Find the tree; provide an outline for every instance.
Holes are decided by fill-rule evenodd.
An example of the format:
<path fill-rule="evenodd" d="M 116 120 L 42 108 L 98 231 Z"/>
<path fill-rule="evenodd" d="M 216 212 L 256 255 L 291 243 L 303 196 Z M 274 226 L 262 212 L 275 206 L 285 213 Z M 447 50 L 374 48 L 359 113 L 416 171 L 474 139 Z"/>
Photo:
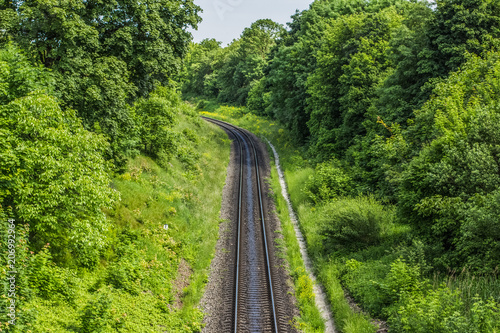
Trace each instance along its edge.
<path fill-rule="evenodd" d="M 231 102 L 241 105 L 245 105 L 253 82 L 260 80 L 264 75 L 264 70 L 267 65 L 272 48 L 276 45 L 283 34 L 284 30 L 282 26 L 270 20 L 266 19 L 257 21 L 243 31 L 240 39 L 232 43 L 229 49 L 228 60 L 221 69 L 218 76 L 218 84 L 220 88 L 219 101 L 224 102 Z"/>
<path fill-rule="evenodd" d="M 402 24 L 395 32 L 389 43 L 388 57 L 394 66 L 394 72 L 388 76 L 378 93 L 379 97 L 376 106 L 378 115 L 388 124 L 395 123 L 405 127 L 408 120 L 413 117 L 413 111 L 420 108 L 430 96 L 434 85 L 431 79 L 436 77 L 440 70 L 439 65 L 433 58 L 433 52 L 431 48 L 431 41 L 428 35 L 429 26 L 434 18 L 434 14 L 427 3 L 418 2 L 414 3 L 406 3 L 403 8 L 402 13 L 404 17 Z"/>
<path fill-rule="evenodd" d="M 499 209 L 498 200 L 498 189 L 500 185 L 500 106 L 498 102 L 500 95 L 500 86 L 497 78 L 500 73 L 500 53 L 489 53 L 485 59 L 472 55 L 458 72 L 452 73 L 446 81 L 437 85 L 433 96 L 416 114 L 415 123 L 407 129 L 404 134 L 413 151 L 418 151 L 417 155 L 411 159 L 402 174 L 399 196 L 399 217 L 413 226 L 416 231 L 433 243 L 438 250 L 435 254 L 438 258 L 438 263 L 444 266 L 460 267 L 465 264 L 472 265 L 474 269 L 487 271 L 494 268 L 500 255 L 499 241 L 500 222 L 496 213 Z"/>
<path fill-rule="evenodd" d="M 0 205 L 5 207 L 12 206 L 17 223 L 30 223 L 32 232 L 31 238 L 35 248 L 40 249 L 47 243 L 51 243 L 55 258 L 60 261 L 65 261 L 71 254 L 79 265 L 92 266 L 97 262 L 99 253 L 106 243 L 107 221 L 101 207 L 110 207 L 118 198 L 116 192 L 110 188 L 110 166 L 103 158 L 108 145 L 104 137 L 87 131 L 83 127 L 75 112 L 70 109 L 62 110 L 56 98 L 48 94 L 52 89 L 53 82 L 48 72 L 40 68 L 33 67 L 19 50 L 12 46 L 0 50 L 0 93 L 2 97 L 0 105 L 0 153 L 2 157 L 0 161 Z"/>
<path fill-rule="evenodd" d="M 284 32 L 283 26 L 269 19 L 261 19 L 251 24 L 250 28 L 245 28 L 241 36 L 241 49 L 244 56 L 257 56 L 265 60 L 273 47 L 274 47 L 279 39 L 283 36 Z"/>
<path fill-rule="evenodd" d="M 317 54 L 317 67 L 315 71 L 308 79 L 308 90 L 311 97 L 307 100 L 312 111 L 308 125 L 311 136 L 311 146 L 312 152 L 320 160 L 325 160 L 334 156 L 343 157 L 348 147 L 354 144 L 356 138 L 364 136 L 367 132 L 364 124 L 365 120 L 377 121 L 367 112 L 377 96 L 376 91 L 390 71 L 391 64 L 387 58 L 387 51 L 392 32 L 401 25 L 402 17 L 394 8 L 388 8 L 376 13 L 350 15 L 341 17 L 333 22 L 332 26 L 325 32 L 325 42 Z"/>
<path fill-rule="evenodd" d="M 219 90 L 215 83 L 218 71 L 223 65 L 225 58 L 225 52 L 220 46 L 221 42 L 219 42 L 214 39 L 206 39 L 198 43 L 192 43 L 184 63 L 183 71 L 179 78 L 182 83 L 182 90 L 185 95 L 191 95 L 211 97 L 217 97 Z"/>
<path fill-rule="evenodd" d="M 68 0 L 54 4 L 49 1 L 13 1 L 13 6 L 19 15 L 19 25 L 11 32 L 24 48 L 41 61 L 45 66 L 59 70 L 65 70 L 64 63 L 74 56 L 107 57 L 114 57 L 125 62 L 130 73 L 132 81 L 137 88 L 141 96 L 145 96 L 155 88 L 157 82 L 165 84 L 169 78 L 179 70 L 181 60 L 187 52 L 191 36 L 186 28 L 191 27 L 196 28 L 201 19 L 198 15 L 199 7 L 195 5 L 192 0 L 177 1 L 173 0 L 155 0 L 144 3 L 128 0 L 111 1 L 95 0 L 90 1 Z"/>
<path fill-rule="evenodd" d="M 432 22 L 429 31 L 429 36 L 432 42 L 436 62 L 440 64 L 440 76 L 445 76 L 448 72 L 457 70 L 462 63 L 466 60 L 466 53 L 473 53 L 477 55 L 482 55 L 484 51 L 489 51 L 493 47 L 499 47 L 497 39 L 500 37 L 500 1 L 496 0 L 491 1 L 471 0 L 439 0 L 437 3 L 437 9 L 435 13 L 435 18 Z"/>

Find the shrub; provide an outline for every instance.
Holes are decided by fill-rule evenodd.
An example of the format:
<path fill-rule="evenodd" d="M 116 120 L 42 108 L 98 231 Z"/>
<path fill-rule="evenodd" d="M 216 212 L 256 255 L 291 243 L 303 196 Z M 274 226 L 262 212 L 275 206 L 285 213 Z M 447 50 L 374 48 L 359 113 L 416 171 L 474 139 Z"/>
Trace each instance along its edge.
<path fill-rule="evenodd" d="M 376 285 L 380 291 L 380 297 L 383 303 L 390 306 L 384 312 L 389 313 L 393 311 L 392 305 L 396 304 L 402 297 L 417 297 L 422 293 L 424 285 L 424 281 L 421 280 L 420 269 L 417 265 L 410 266 L 403 260 L 399 258 L 391 264 L 391 268 L 389 272 L 382 283 L 376 283 Z"/>
<path fill-rule="evenodd" d="M 445 287 L 442 287 L 437 290 L 432 290 L 426 295 L 417 295 L 407 294 L 403 296 L 400 303 L 401 305 L 397 312 L 390 317 L 389 322 L 390 327 L 396 332 L 429 333 L 440 333 L 451 332 L 447 326 L 451 319 L 458 321 L 458 319 L 464 320 L 459 314 L 462 304 L 459 293 L 451 290 Z"/>
<path fill-rule="evenodd" d="M 347 260 L 342 268 L 342 274 L 341 279 L 343 284 L 354 298 L 362 307 L 366 311 L 375 316 L 383 315 L 384 309 L 389 303 L 388 299 L 382 295 L 379 285 L 381 284 L 375 281 L 384 281 L 389 271 L 389 266 L 378 261 L 374 261 L 360 262 L 354 259 Z"/>
<path fill-rule="evenodd" d="M 30 270 L 28 283 L 33 292 L 39 296 L 46 299 L 54 299 L 61 295 L 65 297 L 67 301 L 72 301 L 75 293 L 75 282 L 68 269 L 60 268 L 53 263 L 48 245 L 30 259 L 29 270 Z"/>
<path fill-rule="evenodd" d="M 339 196 L 345 196 L 350 192 L 351 186 L 351 179 L 341 166 L 339 160 L 333 159 L 328 162 L 321 163 L 317 165 L 314 175 L 311 176 L 305 186 L 304 192 L 308 195 L 311 200 L 317 203 L 333 199 Z"/>
<path fill-rule="evenodd" d="M 387 209 L 371 197 L 359 197 L 354 199 L 345 199 L 334 201 L 326 205 L 325 209 L 320 218 L 320 233 L 323 237 L 324 248 L 326 251 L 347 249 L 352 250 L 363 248 L 380 243 L 382 233 L 386 225 L 391 223 L 393 219 L 393 214 L 392 210 Z"/>
<path fill-rule="evenodd" d="M 106 282 L 116 288 L 124 290 L 132 294 L 138 294 L 141 290 L 141 282 L 144 276 L 140 262 L 136 255 L 132 254 L 127 254 L 118 261 L 114 263 L 110 266 L 106 280 Z"/>
<path fill-rule="evenodd" d="M 200 158 L 200 154 L 191 146 L 187 144 L 184 144 L 179 147 L 177 157 L 179 161 L 183 164 L 186 170 L 190 171 L 194 171 L 201 172 L 200 168 L 197 164 Z"/>
<path fill-rule="evenodd" d="M 170 152 L 175 144 L 175 137 L 173 134 L 173 125 L 175 124 L 176 114 L 175 106 L 170 101 L 165 98 L 156 96 L 152 96 L 148 99 L 141 99 L 135 104 L 135 109 L 141 124 L 141 136 L 143 144 L 143 150 L 147 153 L 154 157 L 158 157 L 162 153 L 166 151 Z"/>
<path fill-rule="evenodd" d="M 298 295 L 297 297 L 299 301 L 304 303 L 307 302 L 314 302 L 315 297 L 313 287 L 313 283 L 306 271 L 302 268 L 297 268 L 295 274 L 299 275 L 297 281 L 296 291 Z"/>
<path fill-rule="evenodd" d="M 186 117 L 191 118 L 190 121 L 196 123 L 197 116 L 192 107 L 187 104 L 183 103 L 178 92 L 171 88 L 165 87 L 158 87 L 151 95 L 150 99 L 139 99 L 135 105 L 135 109 L 140 127 L 142 142 L 142 150 L 149 155 L 157 160 L 160 166 L 168 169 L 173 158 L 177 157 L 182 164 L 190 171 L 198 171 L 197 163 L 199 159 L 200 155 L 196 150 L 196 146 L 200 141 L 200 137 L 196 132 L 189 128 L 185 128 L 180 132 L 178 128 L 179 118 Z"/>
<path fill-rule="evenodd" d="M 498 266 L 500 255 L 500 191 L 496 190 L 485 196 L 477 195 L 467 203 L 460 229 L 460 233 L 457 236 L 457 251 L 453 254 L 460 258 L 459 260 L 476 272 L 487 273 L 494 271 Z"/>
<path fill-rule="evenodd" d="M 248 96 L 247 103 L 247 108 L 254 113 L 261 116 L 268 116 L 266 110 L 269 106 L 270 94 L 266 92 L 266 83 L 265 79 L 260 79 L 260 80 L 252 82 L 250 86 L 251 86 Z"/>
<path fill-rule="evenodd" d="M 476 297 L 469 316 L 464 316 L 463 304 L 459 290 L 454 291 L 442 285 L 439 289 L 431 291 L 425 295 L 406 294 L 402 297 L 399 310 L 390 317 L 389 324 L 394 331 L 404 333 L 408 332 L 415 333 L 487 333 L 498 332 L 500 328 L 499 304 L 492 299 L 485 302 Z"/>
<path fill-rule="evenodd" d="M 193 130 L 189 128 L 185 128 L 182 132 L 182 133 L 186 139 L 194 144 L 198 144 L 200 142 L 200 138 Z"/>
<path fill-rule="evenodd" d="M 399 248 L 399 252 L 409 265 L 418 266 L 420 270 L 421 275 L 424 275 L 431 271 L 433 267 L 429 265 L 426 256 L 426 244 L 419 239 L 412 238 L 411 245 L 402 246 Z"/>
<path fill-rule="evenodd" d="M 470 332 L 500 332 L 500 305 L 491 298 L 487 302 L 483 302 L 480 298 L 476 296 L 471 311 L 470 321 L 468 326 Z"/>
<path fill-rule="evenodd" d="M 197 103 L 196 108 L 199 110 L 204 110 L 208 105 L 209 104 L 207 100 L 202 99 Z"/>
<path fill-rule="evenodd" d="M 111 310 L 111 305 L 112 303 L 111 292 L 102 291 L 87 304 L 83 310 L 83 313 L 80 319 L 83 328 L 82 331 L 84 333 L 94 333 L 109 332 L 112 328 L 113 318 Z"/>

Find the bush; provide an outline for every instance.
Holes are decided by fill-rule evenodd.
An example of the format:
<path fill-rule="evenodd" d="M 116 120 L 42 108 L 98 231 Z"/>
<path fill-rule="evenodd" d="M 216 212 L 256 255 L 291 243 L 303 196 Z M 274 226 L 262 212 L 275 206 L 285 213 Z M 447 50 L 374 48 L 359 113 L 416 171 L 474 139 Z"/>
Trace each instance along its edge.
<path fill-rule="evenodd" d="M 421 279 L 420 268 L 416 265 L 409 265 L 403 260 L 399 258 L 391 264 L 391 268 L 384 280 L 380 283 L 376 282 L 372 282 L 375 286 L 377 290 L 376 294 L 378 295 L 378 303 L 383 305 L 380 309 L 382 314 L 387 315 L 395 312 L 401 299 L 410 297 L 411 298 L 420 296 L 423 292 L 425 281 Z"/>
<path fill-rule="evenodd" d="M 467 203 L 459 234 L 457 238 L 457 252 L 452 254 L 458 257 L 460 261 L 469 267 L 474 271 L 482 273 L 488 273 L 494 271 L 498 268 L 500 253 L 500 191 L 496 190 L 493 192 L 484 196 L 477 195 Z"/>
<path fill-rule="evenodd" d="M 330 200 L 339 196 L 345 196 L 351 191 L 351 179 L 341 166 L 339 161 L 333 158 L 331 161 L 322 163 L 317 165 L 314 175 L 310 177 L 305 186 L 304 191 L 314 203 L 319 203 L 325 201 Z"/>
<path fill-rule="evenodd" d="M 485 303 L 476 296 L 473 306 L 470 311 L 470 316 L 463 316 L 463 304 L 460 293 L 452 290 L 442 285 L 439 289 L 431 291 L 425 295 L 405 294 L 400 303 L 401 305 L 398 311 L 390 317 L 389 324 L 394 331 L 404 333 L 408 332 L 415 333 L 487 333 L 498 332 L 500 328 L 499 304 L 491 299 Z"/>
<path fill-rule="evenodd" d="M 373 281 L 382 281 L 389 271 L 387 265 L 375 261 L 367 262 L 361 262 L 354 259 L 347 260 L 342 268 L 342 273 L 341 280 L 343 284 L 349 291 L 352 296 L 362 307 L 366 311 L 375 316 L 380 315 L 387 304 L 387 300 L 383 297 L 382 298 L 378 285 Z"/>
<path fill-rule="evenodd" d="M 486 303 L 479 299 L 476 295 L 474 303 L 471 310 L 471 315 L 470 320 L 468 325 L 470 332 L 500 332 L 500 305 L 492 299 L 489 299 Z"/>
<path fill-rule="evenodd" d="M 32 257 L 30 260 L 29 270 L 30 270 L 28 283 L 33 292 L 39 296 L 46 299 L 55 299 L 60 295 L 64 296 L 67 301 L 73 301 L 75 290 L 75 282 L 69 270 L 56 266 L 48 249 L 48 245 L 41 251 Z"/>
<path fill-rule="evenodd" d="M 390 300 L 383 295 L 380 286 L 385 280 L 390 270 L 390 266 L 379 261 L 373 261 L 361 262 L 354 259 L 350 259 L 346 261 L 341 270 L 342 274 L 341 279 L 344 286 L 348 289 L 350 293 L 363 309 L 374 316 L 383 316 L 385 308 L 390 304 Z"/>
<path fill-rule="evenodd" d="M 196 109 L 200 110 L 204 110 L 209 104 L 210 103 L 206 100 L 203 99 L 199 100 L 199 101 L 196 106 Z"/>
<path fill-rule="evenodd" d="M 175 144 L 175 136 L 172 129 L 176 120 L 177 112 L 174 105 L 167 99 L 163 97 L 152 96 L 148 99 L 141 99 L 136 103 L 135 108 L 137 115 L 140 120 L 141 136 L 143 144 L 143 151 L 154 157 L 158 157 L 161 153 L 170 152 L 176 149 L 172 148 Z"/>
<path fill-rule="evenodd" d="M 397 313 L 390 317 L 389 322 L 390 327 L 396 332 L 429 333 L 440 333 L 451 332 L 447 327 L 447 323 L 452 319 L 457 320 L 461 309 L 462 303 L 458 292 L 454 292 L 444 286 L 437 290 L 431 291 L 426 295 L 419 296 L 407 294 L 402 298 L 401 303 L 402 304 Z"/>
<path fill-rule="evenodd" d="M 320 218 L 320 233 L 323 237 L 324 248 L 326 251 L 337 250 L 354 250 L 378 244 L 381 239 L 383 231 L 386 225 L 392 223 L 394 214 L 392 210 L 388 210 L 381 204 L 371 197 L 359 197 L 354 199 L 344 199 L 331 202 L 326 207 Z"/>
<path fill-rule="evenodd" d="M 260 116 L 269 116 L 266 111 L 270 104 L 269 99 L 270 101 L 270 93 L 266 93 L 266 83 L 265 79 L 260 79 L 262 80 L 252 82 L 247 101 L 247 106 L 250 111 Z"/>
<path fill-rule="evenodd" d="M 302 303 L 310 302 L 314 302 L 315 298 L 313 287 L 313 283 L 306 271 L 302 268 L 297 268 L 295 273 L 298 277 L 296 287 L 297 299 Z"/>
<path fill-rule="evenodd" d="M 81 323 L 83 328 L 82 333 L 95 333 L 108 332 L 112 330 L 113 318 L 112 314 L 111 309 L 112 300 L 110 292 L 101 291 L 98 295 L 87 304 L 83 310 L 83 314 L 80 318 Z"/>
<path fill-rule="evenodd" d="M 111 265 L 108 271 L 108 275 L 106 279 L 106 282 L 116 288 L 124 290 L 132 294 L 138 294 L 141 290 L 141 282 L 144 276 L 140 263 L 140 259 L 133 254 L 128 254 L 116 262 Z"/>
<path fill-rule="evenodd" d="M 171 88 L 163 87 L 158 87 L 151 95 L 150 99 L 139 99 L 135 105 L 135 108 L 140 125 L 140 129 L 142 141 L 142 150 L 151 157 L 155 158 L 161 167 L 168 169 L 173 158 L 177 157 L 182 164 L 190 171 L 199 171 L 197 165 L 200 155 L 195 149 L 200 140 L 199 136 L 191 129 L 185 128 L 181 131 L 178 130 L 178 119 L 183 116 L 193 118 L 189 120 L 195 123 L 198 116 L 190 105 L 183 103 L 178 92 Z"/>

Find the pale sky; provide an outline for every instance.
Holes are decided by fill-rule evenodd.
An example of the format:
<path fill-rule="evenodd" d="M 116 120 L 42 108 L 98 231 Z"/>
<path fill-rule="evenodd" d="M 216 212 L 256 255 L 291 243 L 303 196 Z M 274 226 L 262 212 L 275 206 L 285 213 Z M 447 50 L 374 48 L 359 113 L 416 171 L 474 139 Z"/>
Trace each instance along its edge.
<path fill-rule="evenodd" d="M 249 26 L 258 19 L 270 19 L 276 22 L 286 25 L 286 23 L 291 21 L 291 17 L 298 8 L 301 11 L 309 8 L 309 4 L 314 0 L 195 0 L 195 3 L 204 10 L 200 15 L 203 19 L 202 23 L 198 26 L 198 31 L 192 31 L 195 43 L 207 38 L 214 38 L 219 41 L 223 42 L 223 47 L 234 39 L 239 38 L 244 28 Z"/>

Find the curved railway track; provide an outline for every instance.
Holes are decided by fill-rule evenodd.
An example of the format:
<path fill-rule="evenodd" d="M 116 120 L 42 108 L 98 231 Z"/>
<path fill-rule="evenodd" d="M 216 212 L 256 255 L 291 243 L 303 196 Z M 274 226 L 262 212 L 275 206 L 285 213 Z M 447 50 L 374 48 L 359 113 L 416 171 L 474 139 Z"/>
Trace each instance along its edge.
<path fill-rule="evenodd" d="M 259 155 L 254 139 L 245 131 L 233 125 L 214 119 L 203 117 L 207 121 L 211 122 L 223 128 L 238 146 L 239 158 L 239 178 L 236 213 L 236 229 L 234 251 L 234 267 L 229 269 L 229 280 L 232 284 L 228 293 L 227 301 L 231 303 L 231 313 L 227 315 L 227 332 L 284 332 L 289 331 L 288 320 L 280 317 L 280 306 L 283 303 L 275 289 L 274 272 L 274 251 L 270 248 L 272 241 L 268 234 L 270 231 L 266 225 L 266 214 L 263 202 L 263 195 Z"/>

